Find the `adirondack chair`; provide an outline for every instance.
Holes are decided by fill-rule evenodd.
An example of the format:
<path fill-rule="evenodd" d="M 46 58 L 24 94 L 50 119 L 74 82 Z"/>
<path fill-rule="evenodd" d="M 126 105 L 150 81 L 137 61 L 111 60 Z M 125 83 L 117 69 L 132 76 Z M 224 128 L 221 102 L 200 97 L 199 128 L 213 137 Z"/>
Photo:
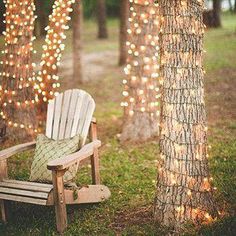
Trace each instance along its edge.
<path fill-rule="evenodd" d="M 36 143 L 32 142 L 15 146 L 7 149 L 0 152 L 0 200 L 1 218 L 6 223 L 6 201 L 14 201 L 42 205 L 54 205 L 55 207 L 57 229 L 60 234 L 67 228 L 67 221 L 66 204 L 97 203 L 109 198 L 110 192 L 106 186 L 100 184 L 98 148 L 101 146 L 101 142 L 97 139 L 97 133 L 96 120 L 92 118 L 95 107 L 95 103 L 92 97 L 84 91 L 76 89 L 72 89 L 60 94 L 54 99 L 49 101 L 48 108 L 46 126 L 46 136 L 55 140 L 59 140 L 71 137 L 79 134 L 83 137 L 82 144 L 82 148 L 77 152 L 67 156 L 52 161 L 48 163 L 47 168 L 52 171 L 52 184 L 47 184 L 32 182 L 12 180 L 8 179 L 7 168 L 7 159 L 15 154 L 35 148 Z M 93 185 L 89 185 L 81 188 L 77 191 L 78 197 L 74 196 L 75 190 L 68 189 L 64 186 L 63 177 L 68 168 L 72 165 L 79 164 L 87 158 L 91 158 L 92 179 Z M 89 131 L 90 127 L 90 134 L 91 142 L 85 145 Z"/>

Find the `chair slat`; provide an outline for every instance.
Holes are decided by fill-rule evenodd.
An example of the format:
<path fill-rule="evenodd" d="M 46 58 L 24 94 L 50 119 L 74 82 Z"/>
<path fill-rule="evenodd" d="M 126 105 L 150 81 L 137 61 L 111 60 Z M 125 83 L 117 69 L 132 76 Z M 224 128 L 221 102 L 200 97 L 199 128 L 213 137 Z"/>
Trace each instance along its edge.
<path fill-rule="evenodd" d="M 29 190 L 39 192 L 43 192 L 47 193 L 51 191 L 52 189 L 52 187 L 43 187 L 31 185 L 27 185 L 22 183 L 14 183 L 0 182 L 0 187 L 4 187 L 9 188 L 16 189 Z"/>
<path fill-rule="evenodd" d="M 54 121 L 53 126 L 52 138 L 56 140 L 58 139 L 59 133 L 59 129 L 61 116 L 62 104 L 63 94 L 59 94 L 56 98 L 55 101 L 56 105 L 55 103 Z"/>
<path fill-rule="evenodd" d="M 93 100 L 89 100 L 89 103 L 87 108 L 86 117 L 85 117 L 81 131 L 78 131 L 81 133 L 82 137 L 86 137 L 88 133 L 92 118 L 95 108 L 95 104 Z M 84 145 L 86 140 L 84 140 L 83 145 Z"/>
<path fill-rule="evenodd" d="M 28 203 L 39 205 L 47 205 L 47 200 L 34 198 L 19 196 L 15 195 L 11 195 L 2 193 L 0 193 L 0 199 L 12 201 L 14 201 Z"/>
<path fill-rule="evenodd" d="M 48 193 L 42 192 L 31 191 L 27 190 L 23 190 L 11 188 L 5 187 L 0 187 L 0 193 L 3 193 L 13 195 L 25 196 L 30 197 L 43 199 L 47 199 L 48 197 Z"/>
<path fill-rule="evenodd" d="M 72 90 L 68 90 L 64 93 L 63 102 L 62 111 L 60 127 L 59 132 L 59 139 L 63 139 L 65 136 L 66 124 L 67 126 L 68 113 L 69 111 L 71 98 Z"/>
<path fill-rule="evenodd" d="M 71 132 L 74 118 L 76 105 L 77 103 L 77 101 L 79 97 L 79 92 L 78 94 L 77 90 L 73 90 L 72 92 L 70 106 L 68 114 L 67 125 L 66 124 L 65 138 L 70 138 L 71 136 Z"/>
<path fill-rule="evenodd" d="M 85 92 L 81 90 L 79 94 L 79 98 L 76 106 L 75 112 L 74 119 L 71 132 L 71 137 L 76 136 L 74 135 L 78 134 L 77 130 L 80 120 L 81 116 L 81 112 L 83 104 L 84 98 L 86 95 L 86 93 Z"/>
<path fill-rule="evenodd" d="M 35 186 L 43 188 L 52 188 L 53 186 L 52 184 L 48 184 L 35 182 L 23 181 L 18 180 L 4 179 L 3 182 L 7 183 L 22 184 L 30 186 Z"/>
<path fill-rule="evenodd" d="M 47 113 L 46 129 L 46 136 L 50 138 L 52 138 L 53 122 L 54 116 L 55 100 L 55 99 L 51 100 L 50 100 L 48 104 Z"/>

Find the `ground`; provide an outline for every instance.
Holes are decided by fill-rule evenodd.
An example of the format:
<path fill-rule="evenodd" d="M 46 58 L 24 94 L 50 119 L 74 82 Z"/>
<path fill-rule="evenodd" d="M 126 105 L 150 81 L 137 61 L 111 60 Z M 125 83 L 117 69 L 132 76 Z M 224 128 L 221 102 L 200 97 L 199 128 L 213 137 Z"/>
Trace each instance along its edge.
<path fill-rule="evenodd" d="M 122 87 L 121 81 L 124 77 L 122 68 L 118 67 L 118 22 L 114 20 L 109 20 L 109 40 L 96 40 L 96 27 L 92 21 L 85 22 L 84 47 L 84 57 L 86 82 L 82 86 L 71 78 L 71 33 L 68 32 L 67 47 L 60 71 L 62 79 L 62 90 L 76 87 L 84 89 L 93 95 L 97 104 L 95 115 L 98 120 L 99 136 L 103 144 L 101 151 L 101 168 L 102 182 L 110 188 L 112 196 L 109 200 L 101 204 L 68 207 L 69 228 L 64 235 L 163 235 L 168 231 L 154 224 L 152 214 L 152 206 L 155 193 L 156 167 L 156 161 L 159 157 L 158 140 L 152 140 L 144 144 L 132 144 L 120 145 L 117 136 L 121 131 L 123 110 L 120 106 Z M 216 189 L 215 196 L 218 206 L 224 217 L 209 225 L 202 226 L 201 228 L 187 227 L 185 235 L 235 235 L 236 227 L 236 111 L 236 16 L 227 15 L 223 16 L 223 29 L 207 30 L 205 44 L 206 53 L 205 60 L 206 75 L 205 79 L 206 89 L 206 101 L 209 125 L 210 167 Z M 56 235 L 54 209 L 23 204 L 12 204 L 10 217 L 7 225 L 0 224 L 0 235 Z M 10 177 L 27 180 L 32 156 L 32 152 L 10 159 Z M 87 165 L 79 171 L 77 182 L 84 185 L 89 182 L 90 165 Z M 36 48 L 40 47 L 43 39 L 38 39 L 35 44 Z"/>

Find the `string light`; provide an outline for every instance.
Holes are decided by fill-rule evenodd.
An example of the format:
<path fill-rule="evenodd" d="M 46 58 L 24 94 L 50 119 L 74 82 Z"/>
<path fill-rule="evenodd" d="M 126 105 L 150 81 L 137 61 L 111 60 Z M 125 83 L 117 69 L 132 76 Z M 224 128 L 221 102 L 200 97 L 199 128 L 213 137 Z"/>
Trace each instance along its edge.
<path fill-rule="evenodd" d="M 6 0 L 4 3 L 6 8 L 5 19 L 6 29 L 4 33 L 5 39 L 5 49 L 1 52 L 4 54 L 3 59 L 0 63 L 1 63 L 3 71 L 0 75 L 2 78 L 2 86 L 0 86 L 0 96 L 1 110 L 0 114 L 8 126 L 16 128 L 20 128 L 28 130 L 30 133 L 39 131 L 36 125 L 26 124 L 23 122 L 30 123 L 31 119 L 27 120 L 27 117 L 22 114 L 29 114 L 35 103 L 38 103 L 38 95 L 33 91 L 36 84 L 36 78 L 33 69 L 35 65 L 31 60 L 32 56 L 30 55 L 34 52 L 32 44 L 35 39 L 33 35 L 34 25 L 36 17 L 34 16 L 35 6 L 33 0 L 16 1 L 12 0 Z M 25 121 L 18 121 L 20 114 L 24 116 Z"/>
<path fill-rule="evenodd" d="M 159 102 L 158 100 L 160 96 L 158 79 L 159 77 L 159 68 L 158 64 L 159 56 L 159 37 L 155 35 L 159 29 L 158 8 L 158 4 L 151 3 L 148 1 L 134 0 L 130 0 L 130 9 L 129 26 L 127 31 L 128 35 L 128 41 L 126 42 L 128 54 L 127 63 L 126 67 L 124 69 L 127 78 L 123 80 L 124 89 L 123 94 L 124 98 L 121 104 L 125 109 L 125 113 L 128 117 L 132 117 L 137 113 L 149 113 L 151 117 L 155 117 L 159 116 Z"/>
<path fill-rule="evenodd" d="M 52 13 L 49 17 L 49 24 L 47 28 L 46 26 L 47 33 L 44 46 L 43 47 L 43 52 L 40 65 L 41 65 L 41 69 L 37 77 L 38 85 L 35 87 L 38 91 L 40 101 L 46 102 L 51 99 L 58 94 L 58 89 L 60 85 L 58 73 L 58 67 L 60 64 L 63 49 L 64 50 L 65 46 L 63 42 L 66 38 L 64 31 L 69 29 L 67 22 L 72 18 L 68 15 L 72 12 L 72 7 L 71 7 L 75 0 L 56 0 L 53 5 Z"/>
<path fill-rule="evenodd" d="M 177 227 L 190 220 L 196 223 L 201 222 L 211 222 L 213 218 L 210 214 L 217 215 L 212 197 L 211 177 L 209 176 L 206 132 L 207 132 L 204 97 L 203 79 L 204 71 L 202 64 L 204 25 L 202 19 L 202 13 L 204 6 L 203 0 L 199 0 L 194 2 L 183 0 L 175 1 L 175 5 L 171 6 L 171 1 L 164 0 L 160 0 L 161 26 L 160 32 L 161 44 L 161 63 L 162 105 L 162 114 L 160 146 L 161 154 L 159 165 L 156 201 L 155 208 L 155 215 L 158 220 L 166 225 L 172 225 L 174 220 Z"/>

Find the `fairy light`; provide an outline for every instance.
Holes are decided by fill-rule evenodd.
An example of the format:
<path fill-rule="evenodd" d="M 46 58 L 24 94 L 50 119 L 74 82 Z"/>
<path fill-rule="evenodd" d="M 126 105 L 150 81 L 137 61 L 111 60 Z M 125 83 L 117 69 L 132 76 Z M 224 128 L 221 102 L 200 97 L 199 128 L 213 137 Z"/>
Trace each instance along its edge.
<path fill-rule="evenodd" d="M 138 113 L 147 113 L 154 119 L 159 120 L 159 107 L 158 98 L 160 97 L 158 77 L 159 79 L 159 66 L 156 66 L 159 59 L 159 37 L 155 35 L 159 30 L 159 26 L 158 11 L 159 7 L 157 3 L 155 4 L 149 1 L 139 0 L 130 0 L 130 9 L 129 26 L 127 31 L 128 35 L 128 41 L 126 42 L 128 55 L 127 64 L 124 70 L 127 77 L 123 82 L 124 89 L 123 94 L 124 98 L 121 104 L 125 109 L 125 115 L 132 120 L 132 117 Z"/>
<path fill-rule="evenodd" d="M 205 112 L 203 80 L 204 72 L 202 58 L 203 51 L 202 44 L 205 26 L 202 21 L 202 13 L 204 6 L 204 0 L 198 0 L 193 3 L 191 1 L 181 0 L 176 1 L 173 10 L 169 0 L 160 0 L 161 24 L 160 34 L 161 50 L 160 54 L 161 60 L 160 76 L 162 87 L 162 114 L 160 146 L 161 156 L 158 167 L 158 176 L 157 191 L 155 209 L 155 215 L 160 222 L 171 226 L 174 220 L 179 222 L 175 225 L 180 225 L 189 220 L 196 222 L 211 222 L 213 218 L 211 214 L 217 215 L 212 198 L 212 193 L 213 189 L 211 185 L 212 178 L 209 176 L 207 146 L 207 130 Z"/>
<path fill-rule="evenodd" d="M 63 42 L 66 38 L 64 31 L 69 29 L 67 22 L 72 18 L 68 15 L 72 12 L 72 7 L 71 7 L 75 0 L 56 0 L 53 5 L 53 9 L 52 13 L 49 17 L 49 24 L 47 28 L 46 26 L 47 33 L 44 46 L 43 47 L 43 52 L 40 65 L 41 65 L 41 69 L 37 77 L 38 84 L 35 88 L 38 90 L 40 101 L 46 102 L 51 99 L 58 94 L 58 90 L 60 86 L 59 78 L 58 73 L 58 67 L 59 67 L 62 54 L 63 49 L 64 50 L 65 46 Z"/>
<path fill-rule="evenodd" d="M 0 87 L 0 98 L 1 110 L 0 115 L 6 122 L 9 127 L 25 129 L 30 133 L 39 131 L 37 127 L 35 127 L 31 124 L 24 124 L 24 122 L 30 122 L 30 120 L 22 121 L 18 120 L 20 115 L 19 114 L 29 113 L 30 111 L 38 101 L 38 95 L 34 93 L 34 89 L 36 82 L 36 77 L 33 70 L 36 64 L 31 61 L 33 51 L 33 42 L 36 38 L 33 36 L 34 24 L 36 17 L 34 16 L 35 6 L 33 0 L 16 1 L 12 0 L 5 0 L 4 3 L 6 8 L 5 19 L 6 29 L 3 34 L 5 38 L 5 47 L 2 52 L 3 56 L 3 60 L 0 62 L 3 68 L 2 73 L 0 73 L 2 84 Z"/>

